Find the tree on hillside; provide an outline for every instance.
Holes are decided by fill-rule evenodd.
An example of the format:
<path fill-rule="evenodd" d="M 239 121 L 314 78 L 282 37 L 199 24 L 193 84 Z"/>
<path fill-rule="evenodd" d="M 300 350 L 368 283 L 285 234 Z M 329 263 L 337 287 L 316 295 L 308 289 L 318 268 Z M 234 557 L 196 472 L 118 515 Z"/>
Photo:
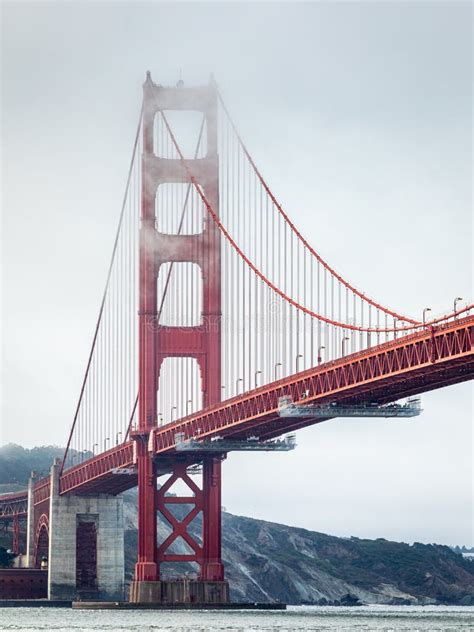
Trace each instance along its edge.
<path fill-rule="evenodd" d="M 7 551 L 4 547 L 0 547 L 0 568 L 10 568 L 13 564 L 13 562 L 15 555 Z"/>
<path fill-rule="evenodd" d="M 55 458 L 62 458 L 65 449 L 55 446 L 43 446 L 30 449 L 26 449 L 16 444 L 8 444 L 0 448 L 0 484 L 18 484 L 26 486 L 29 477 L 32 470 L 34 470 L 39 478 L 48 475 L 52 464 Z"/>

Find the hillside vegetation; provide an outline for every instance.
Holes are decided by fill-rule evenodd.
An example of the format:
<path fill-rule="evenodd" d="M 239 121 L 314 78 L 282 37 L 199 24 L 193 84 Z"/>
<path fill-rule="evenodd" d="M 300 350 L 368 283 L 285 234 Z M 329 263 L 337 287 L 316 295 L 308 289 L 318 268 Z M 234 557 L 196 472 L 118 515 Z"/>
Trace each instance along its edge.
<path fill-rule="evenodd" d="M 34 470 L 40 478 L 47 475 L 55 458 L 62 458 L 64 454 L 64 448 L 56 446 L 44 446 L 27 449 L 15 444 L 8 444 L 0 448 L 0 491 L 17 491 L 26 487 L 31 471 Z"/>

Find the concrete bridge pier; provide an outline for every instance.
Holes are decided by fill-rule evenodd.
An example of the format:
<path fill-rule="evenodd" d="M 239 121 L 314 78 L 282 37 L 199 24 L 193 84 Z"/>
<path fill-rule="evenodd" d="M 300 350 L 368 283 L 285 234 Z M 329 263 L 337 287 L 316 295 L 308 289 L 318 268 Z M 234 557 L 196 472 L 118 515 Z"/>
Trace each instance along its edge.
<path fill-rule="evenodd" d="M 60 464 L 56 462 L 51 469 L 51 485 L 49 515 L 48 597 L 51 600 L 100 600 L 115 601 L 124 599 L 124 544 L 123 501 L 122 497 L 105 494 L 87 495 L 59 495 L 59 480 Z"/>

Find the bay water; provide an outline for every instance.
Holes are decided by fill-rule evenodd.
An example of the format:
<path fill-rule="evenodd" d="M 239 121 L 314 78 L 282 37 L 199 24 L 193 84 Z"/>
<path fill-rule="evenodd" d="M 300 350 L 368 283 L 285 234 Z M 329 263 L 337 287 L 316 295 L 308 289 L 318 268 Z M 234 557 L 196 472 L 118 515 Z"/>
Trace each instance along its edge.
<path fill-rule="evenodd" d="M 47 632 L 137 631 L 144 632 L 352 632 L 474 632 L 474 607 L 416 606 L 373 606 L 352 608 L 340 607 L 289 606 L 286 611 L 251 611 L 247 610 L 223 611 L 102 610 L 76 610 L 61 608 L 0 608 L 0 630 L 10 631 Z"/>

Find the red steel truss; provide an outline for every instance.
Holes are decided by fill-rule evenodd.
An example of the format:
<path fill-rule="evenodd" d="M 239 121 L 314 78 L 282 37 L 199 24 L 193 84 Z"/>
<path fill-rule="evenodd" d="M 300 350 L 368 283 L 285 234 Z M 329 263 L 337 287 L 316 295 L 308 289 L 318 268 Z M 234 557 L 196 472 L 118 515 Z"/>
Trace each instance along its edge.
<path fill-rule="evenodd" d="M 305 371 L 223 402 L 172 424 L 154 430 L 154 451 L 159 455 L 175 448 L 175 435 L 182 432 L 186 438 L 194 437 L 207 438 L 217 435 L 236 438 L 257 435 L 261 438 L 274 437 L 297 428 L 315 423 L 313 419 L 292 421 L 278 416 L 278 398 L 290 394 L 294 402 L 309 403 L 316 401 L 354 402 L 373 401 L 385 402 L 473 378 L 474 373 L 473 334 L 474 317 L 469 317 L 438 328 L 407 336 Z"/>
<path fill-rule="evenodd" d="M 307 402 L 323 401 L 350 402 L 378 401 L 382 403 L 425 392 L 472 379 L 474 375 L 474 316 L 469 316 L 433 330 L 420 332 L 314 368 L 210 407 L 153 432 L 153 448 L 159 469 L 161 461 L 159 457 L 175 453 L 175 434 L 184 432 L 186 437 L 211 437 L 215 436 L 240 437 L 257 434 L 263 438 L 275 437 L 298 428 L 317 423 L 314 419 L 302 419 L 280 418 L 278 414 L 278 397 L 290 393 L 294 401 Z M 135 466 L 138 461 L 133 442 L 129 441 L 64 472 L 61 478 L 61 493 L 85 493 L 98 492 L 119 493 L 135 486 L 137 482 Z M 11 519 L 14 514 L 25 516 L 27 511 L 26 492 L 0 496 L 0 519 Z M 36 506 L 49 499 L 49 479 L 43 479 L 36 484 L 34 494 Z M 149 455 L 149 442 L 143 442 L 144 448 Z M 162 471 L 170 471 L 169 465 L 164 464 Z"/>
<path fill-rule="evenodd" d="M 0 496 L 0 522 L 4 522 L 4 525 L 7 530 L 10 520 L 12 523 L 12 551 L 15 555 L 20 553 L 20 520 L 25 518 L 27 515 L 27 496 L 23 493 L 13 493 Z"/>
<path fill-rule="evenodd" d="M 196 562 L 201 566 L 200 577 L 212 577 L 214 581 L 223 581 L 223 567 L 220 559 L 221 537 L 221 523 L 220 516 L 221 504 L 220 471 L 221 459 L 215 456 L 208 456 L 203 459 L 203 481 L 201 489 L 187 473 L 187 467 L 193 462 L 176 460 L 172 462 L 172 472 L 168 479 L 157 492 L 157 507 L 172 529 L 171 533 L 157 549 L 158 563 L 171 562 Z M 166 495 L 168 491 L 177 480 L 184 482 L 191 493 L 187 496 Z M 201 542 L 191 535 L 188 528 L 200 513 L 202 518 Z M 169 552 L 170 547 L 180 538 L 188 545 L 190 552 L 186 553 Z M 179 519 L 173 511 L 172 507 L 177 505 L 184 506 L 187 513 Z"/>
<path fill-rule="evenodd" d="M 18 493 L 15 493 L 0 495 L 0 521 L 11 520 L 14 516 L 21 517 L 25 517 L 27 514 L 27 496 L 23 491 Z"/>

